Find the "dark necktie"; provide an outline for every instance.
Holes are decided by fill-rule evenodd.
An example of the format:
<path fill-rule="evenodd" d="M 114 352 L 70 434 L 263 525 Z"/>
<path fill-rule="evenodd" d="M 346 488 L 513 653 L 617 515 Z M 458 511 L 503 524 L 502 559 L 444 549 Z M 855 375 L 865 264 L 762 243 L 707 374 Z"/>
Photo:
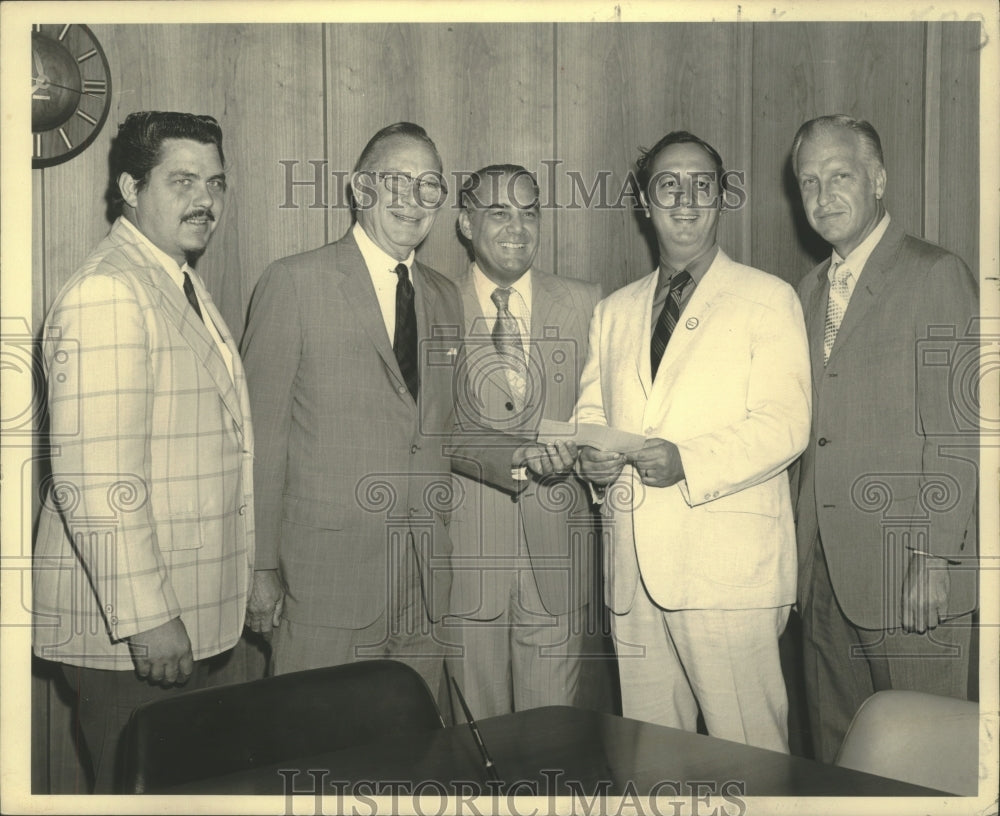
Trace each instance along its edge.
<path fill-rule="evenodd" d="M 660 314 L 652 335 L 651 348 L 651 375 L 654 380 L 658 367 L 680 314 L 680 304 L 684 288 L 691 279 L 690 274 L 684 269 L 672 276 L 666 302 Z"/>
<path fill-rule="evenodd" d="M 416 401 L 419 388 L 417 344 L 417 323 L 414 299 L 414 289 L 409 279 L 407 265 L 400 262 L 394 270 L 397 275 L 395 327 L 393 345 L 393 350 L 408 389 Z"/>
<path fill-rule="evenodd" d="M 183 271 L 183 290 L 189 303 L 193 308 L 199 319 L 204 322 L 200 306 L 189 275 L 187 271 Z"/>

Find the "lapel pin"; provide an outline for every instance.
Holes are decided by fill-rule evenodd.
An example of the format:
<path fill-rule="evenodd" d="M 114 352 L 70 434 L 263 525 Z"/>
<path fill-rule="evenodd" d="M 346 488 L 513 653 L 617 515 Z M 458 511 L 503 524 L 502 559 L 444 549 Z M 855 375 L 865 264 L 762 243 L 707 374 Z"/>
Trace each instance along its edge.
<path fill-rule="evenodd" d="M 686 321 L 685 325 L 688 330 L 692 330 L 696 328 L 699 324 L 698 318 L 692 317 Z"/>

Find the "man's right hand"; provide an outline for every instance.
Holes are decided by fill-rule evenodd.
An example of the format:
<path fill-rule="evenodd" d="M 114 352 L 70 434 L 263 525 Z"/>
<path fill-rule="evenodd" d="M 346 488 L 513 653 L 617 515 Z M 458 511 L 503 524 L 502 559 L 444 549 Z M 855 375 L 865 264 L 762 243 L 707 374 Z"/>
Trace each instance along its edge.
<path fill-rule="evenodd" d="M 596 486 L 607 486 L 616 480 L 624 467 L 626 460 L 624 455 L 616 452 L 603 451 L 590 446 L 584 446 L 579 449 L 578 467 L 580 475 Z"/>
<path fill-rule="evenodd" d="M 246 626 L 255 632 L 266 634 L 279 625 L 283 606 L 284 588 L 277 569 L 255 570 L 250 594 L 247 604 Z"/>
<path fill-rule="evenodd" d="M 133 635 L 127 639 L 139 677 L 164 686 L 184 684 L 193 672 L 194 664 L 191 644 L 183 622 L 177 617 L 153 629 Z"/>

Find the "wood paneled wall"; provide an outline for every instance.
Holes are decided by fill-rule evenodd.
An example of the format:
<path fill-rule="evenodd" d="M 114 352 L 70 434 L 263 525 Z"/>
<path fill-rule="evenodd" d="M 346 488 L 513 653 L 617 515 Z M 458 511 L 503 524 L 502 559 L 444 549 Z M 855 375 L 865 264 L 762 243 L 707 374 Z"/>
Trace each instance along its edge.
<path fill-rule="evenodd" d="M 439 146 L 449 175 L 498 161 L 520 162 L 539 174 L 545 208 L 538 266 L 558 273 L 600 282 L 608 292 L 645 274 L 656 263 L 644 219 L 621 189 L 638 151 L 672 129 L 687 128 L 716 145 L 729 168 L 744 173 L 747 204 L 723 218 L 720 241 L 732 256 L 795 282 L 825 250 L 803 219 L 788 162 L 788 148 L 798 124 L 820 113 L 844 112 L 871 120 L 882 136 L 886 154 L 889 210 L 909 229 L 958 252 L 974 269 L 978 264 L 978 25 L 973 23 L 579 24 L 433 24 L 94 25 L 113 68 L 113 110 L 103 134 L 86 152 L 69 163 L 33 173 L 35 325 L 59 287 L 107 229 L 104 201 L 107 152 L 117 122 L 136 109 L 176 109 L 211 113 L 222 121 L 231 187 L 226 213 L 199 268 L 237 336 L 256 280 L 271 260 L 336 239 L 351 223 L 341 185 L 366 141 L 378 127 L 404 118 L 423 124 Z M 454 190 L 420 252 L 422 259 L 453 276 L 468 256 L 456 237 Z M 326 195 L 297 182 L 313 180 L 319 166 Z"/>
<path fill-rule="evenodd" d="M 172 109 L 214 114 L 222 123 L 231 193 L 216 235 L 198 266 L 235 335 L 239 337 L 254 284 L 270 261 L 339 238 L 351 221 L 339 188 L 371 133 L 395 120 L 417 121 L 435 138 L 449 174 L 500 161 L 518 162 L 539 173 L 545 208 L 538 266 L 559 274 L 601 282 L 607 293 L 646 274 L 656 263 L 643 217 L 620 192 L 640 146 L 649 146 L 670 129 L 689 129 L 717 146 L 729 169 L 743 172 L 747 203 L 724 217 L 719 238 L 730 255 L 795 283 L 826 250 L 805 223 L 788 164 L 788 149 L 800 123 L 822 113 L 842 112 L 869 119 L 882 135 L 888 171 L 888 207 L 907 229 L 941 243 L 978 269 L 979 25 L 972 23 L 834 23 L 438 24 L 350 24 L 94 25 L 113 71 L 113 106 L 106 129 L 88 150 L 65 165 L 33 172 L 33 318 L 36 331 L 56 292 L 106 231 L 107 151 L 117 123 L 137 109 Z M 453 193 L 419 255 L 450 276 L 460 271 L 468 258 L 456 235 Z M 79 771 L 56 757 L 69 754 L 65 705 L 52 696 L 53 792 L 74 789 Z M 326 193 L 287 182 L 313 180 L 318 166 Z M 604 179 L 604 207 L 599 186 L 590 207 L 581 202 Z"/>

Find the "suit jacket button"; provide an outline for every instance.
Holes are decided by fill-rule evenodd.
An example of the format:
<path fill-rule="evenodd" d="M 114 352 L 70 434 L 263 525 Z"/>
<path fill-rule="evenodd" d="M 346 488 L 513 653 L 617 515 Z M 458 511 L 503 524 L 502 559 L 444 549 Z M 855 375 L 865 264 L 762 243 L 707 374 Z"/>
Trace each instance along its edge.
<path fill-rule="evenodd" d="M 402 395 L 403 394 L 405 394 L 407 390 L 405 386 L 400 386 L 397 388 L 397 392 Z"/>
<path fill-rule="evenodd" d="M 243 504 L 245 505 L 241 505 L 238 509 L 238 514 L 242 516 L 246 513 L 247 505 Z"/>
<path fill-rule="evenodd" d="M 821 437 L 818 441 L 817 443 L 819 447 L 825 446 L 828 442 L 828 441 L 825 437 Z"/>
<path fill-rule="evenodd" d="M 514 405 L 511 401 L 507 401 L 505 404 L 505 408 L 509 411 L 513 411 L 514 409 Z"/>
<path fill-rule="evenodd" d="M 411 454 L 415 454 L 420 450 L 420 446 L 416 444 L 412 444 L 410 450 Z"/>

